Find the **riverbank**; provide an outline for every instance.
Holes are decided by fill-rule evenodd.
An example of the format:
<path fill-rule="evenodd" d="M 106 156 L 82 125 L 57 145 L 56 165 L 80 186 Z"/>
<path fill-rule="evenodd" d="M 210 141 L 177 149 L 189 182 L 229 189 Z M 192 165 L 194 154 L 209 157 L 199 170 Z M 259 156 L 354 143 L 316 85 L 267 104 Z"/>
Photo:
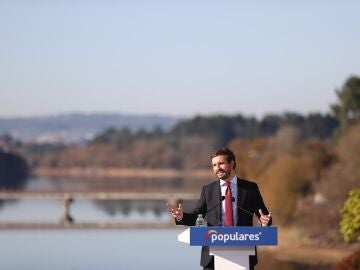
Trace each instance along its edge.
<path fill-rule="evenodd" d="M 342 243 L 327 245 L 321 245 L 313 241 L 297 228 L 293 227 L 279 227 L 278 234 L 279 243 L 278 246 L 264 247 L 259 248 L 260 252 L 263 250 L 273 255 L 277 260 L 284 261 L 314 264 L 327 265 L 333 265 L 339 262 L 344 258 L 352 254 L 356 251 L 360 249 L 360 244 L 356 243 L 350 244 Z"/>
<path fill-rule="evenodd" d="M 58 168 L 40 167 L 32 170 L 32 174 L 37 176 L 48 177 L 62 177 L 79 178 L 77 177 L 86 178 L 118 178 L 125 177 L 162 178 L 175 178 L 180 177 L 203 178 L 207 178 L 212 179 L 213 175 L 211 169 L 194 170 L 190 170 L 182 171 L 184 170 L 164 169 L 156 169 L 134 168 L 103 168 L 99 167 L 83 168 L 78 167 L 66 168 Z"/>

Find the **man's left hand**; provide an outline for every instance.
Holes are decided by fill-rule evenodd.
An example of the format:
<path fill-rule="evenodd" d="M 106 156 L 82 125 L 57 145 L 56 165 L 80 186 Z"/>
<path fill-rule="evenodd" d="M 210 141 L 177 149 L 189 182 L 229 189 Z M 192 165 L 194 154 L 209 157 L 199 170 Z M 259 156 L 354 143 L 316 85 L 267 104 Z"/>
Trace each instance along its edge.
<path fill-rule="evenodd" d="M 270 211 L 268 215 L 265 215 L 260 208 L 259 211 L 260 216 L 259 220 L 259 224 L 261 224 L 261 226 L 266 227 L 264 226 L 268 226 L 268 224 L 271 218 L 271 213 Z"/>

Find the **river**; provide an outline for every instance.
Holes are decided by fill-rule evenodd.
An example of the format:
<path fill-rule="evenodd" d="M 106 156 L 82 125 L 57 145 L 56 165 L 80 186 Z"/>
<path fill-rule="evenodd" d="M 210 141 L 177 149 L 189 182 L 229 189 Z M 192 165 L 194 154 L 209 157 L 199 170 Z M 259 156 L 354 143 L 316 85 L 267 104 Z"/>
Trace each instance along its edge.
<path fill-rule="evenodd" d="M 202 269 L 199 265 L 200 255 L 200 247 L 191 247 L 177 241 L 177 235 L 185 228 L 173 226 L 173 228 L 163 229 L 62 229 L 36 230 L 20 230 L 16 229 L 0 230 L 0 269 L 13 270 L 87 270 L 96 269 L 117 270 L 122 269 L 126 270 L 147 268 L 160 270 L 164 269 Z M 121 203 L 104 205 L 92 200 L 80 200 L 74 202 L 71 208 L 71 213 L 76 221 L 145 222 L 168 222 L 169 217 L 162 202 L 128 202 L 125 206 Z M 59 201 L 47 199 L 49 200 L 22 200 L 6 202 L 0 205 L 0 222 L 38 222 L 47 221 L 54 222 L 58 221 L 61 213 L 61 205 Z M 260 263 L 256 270 L 273 270 L 277 269 L 286 270 L 321 270 L 330 269 L 329 265 L 309 265 L 292 262 L 277 261 L 272 255 L 260 250 L 259 255 Z M 54 180 L 33 179 L 26 188 L 27 191 L 37 190 L 44 187 L 42 183 L 61 185 Z"/>

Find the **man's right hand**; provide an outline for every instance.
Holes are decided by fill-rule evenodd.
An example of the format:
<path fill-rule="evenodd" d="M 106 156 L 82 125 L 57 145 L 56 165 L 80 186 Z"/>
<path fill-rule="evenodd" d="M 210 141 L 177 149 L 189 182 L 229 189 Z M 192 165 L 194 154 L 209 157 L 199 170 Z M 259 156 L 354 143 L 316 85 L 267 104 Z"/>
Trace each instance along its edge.
<path fill-rule="evenodd" d="M 179 221 L 181 220 L 183 216 L 183 211 L 182 206 L 180 203 L 177 208 L 170 206 L 172 205 L 167 204 L 168 210 L 173 217 L 175 218 Z"/>

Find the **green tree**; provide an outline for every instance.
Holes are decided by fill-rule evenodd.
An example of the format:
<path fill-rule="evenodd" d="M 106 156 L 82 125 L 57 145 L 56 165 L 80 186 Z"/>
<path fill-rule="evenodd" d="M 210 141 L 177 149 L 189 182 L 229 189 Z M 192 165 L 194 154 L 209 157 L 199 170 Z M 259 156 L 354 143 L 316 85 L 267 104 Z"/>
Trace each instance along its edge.
<path fill-rule="evenodd" d="M 341 211 L 342 217 L 340 224 L 340 230 L 344 238 L 347 242 L 354 240 L 356 241 L 360 241 L 360 188 L 354 189 L 349 192 L 349 195 Z"/>
<path fill-rule="evenodd" d="M 359 122 L 360 118 L 360 78 L 355 76 L 350 76 L 352 77 L 348 78 L 340 90 L 335 90 L 338 97 L 338 103 L 332 105 L 331 107 L 334 114 L 338 120 L 342 129 L 346 128 L 347 126 L 352 124 L 355 122 Z"/>
<path fill-rule="evenodd" d="M 26 161 L 23 157 L 16 153 L 11 153 L 5 152 L 0 149 L 0 189 L 6 188 L 7 189 L 17 189 L 21 188 L 25 185 L 27 178 L 29 174 L 29 169 L 28 165 Z"/>

